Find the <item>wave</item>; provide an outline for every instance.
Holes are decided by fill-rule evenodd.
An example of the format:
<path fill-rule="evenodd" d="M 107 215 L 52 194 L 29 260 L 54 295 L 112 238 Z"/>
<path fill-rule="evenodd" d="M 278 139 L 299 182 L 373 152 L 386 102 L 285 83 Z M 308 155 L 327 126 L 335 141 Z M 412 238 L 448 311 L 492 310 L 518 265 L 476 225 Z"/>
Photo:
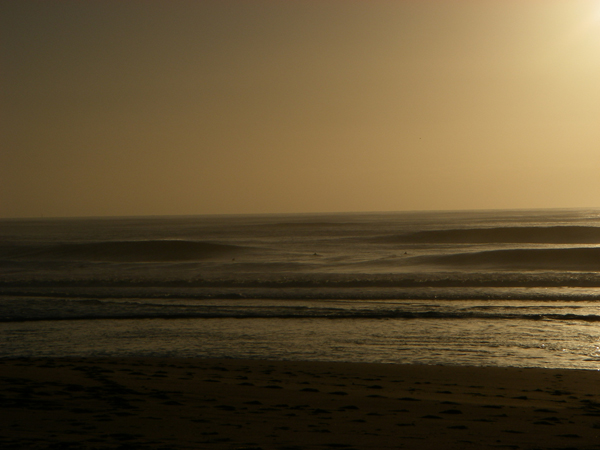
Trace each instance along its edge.
<path fill-rule="evenodd" d="M 90 305 L 90 300 L 84 301 L 69 301 L 68 307 L 49 309 L 46 305 L 25 311 L 0 311 L 0 322 L 20 322 L 70 320 L 143 319 L 328 319 L 332 320 L 351 319 L 409 319 L 480 320 L 508 320 L 600 322 L 600 315 L 594 314 L 563 312 L 525 312 L 516 310 L 511 312 L 493 311 L 472 311 L 467 310 L 443 311 L 433 309 L 411 310 L 394 307 L 390 308 L 356 309 L 296 306 L 276 307 L 202 306 L 192 307 L 188 306 L 140 305 L 115 305 L 108 303 L 98 302 L 94 305 Z"/>
<path fill-rule="evenodd" d="M 392 243 L 543 243 L 566 244 L 591 244 L 600 243 L 600 227 L 580 226 L 554 226 L 552 227 L 507 227 L 437 230 L 421 231 L 383 238 L 384 241 Z"/>
<path fill-rule="evenodd" d="M 561 248 L 557 249 L 511 249 L 429 256 L 423 256 L 411 258 L 414 264 L 441 265 L 456 267 L 474 267 L 482 269 L 535 270 L 596 271 L 600 271 L 600 248 Z"/>
<path fill-rule="evenodd" d="M 226 256 L 244 251 L 245 247 L 208 242 L 177 240 L 152 240 L 148 241 L 117 241 L 82 243 L 59 244 L 47 246 L 6 246 L 0 249 L 0 258 L 4 259 L 29 260 L 60 260 L 117 262 L 180 261 L 200 260 L 220 256 Z"/>
<path fill-rule="evenodd" d="M 400 273 L 283 273 L 273 272 L 214 274 L 200 274 L 183 271 L 176 276 L 163 275 L 164 271 L 136 274 L 129 271 L 115 272 L 111 269 L 110 274 L 80 275 L 73 271 L 68 274 L 41 274 L 37 273 L 11 274 L 0 280 L 0 295 L 10 295 L 23 296 L 25 291 L 35 295 L 46 296 L 55 291 L 63 294 L 65 290 L 92 289 L 116 291 L 123 290 L 125 296 L 136 296 L 127 290 L 144 290 L 143 296 L 151 295 L 146 290 L 156 293 L 164 291 L 166 296 L 209 294 L 215 290 L 222 291 L 225 297 L 230 290 L 260 297 L 270 292 L 269 297 L 281 295 L 304 295 L 308 291 L 315 290 L 315 294 L 325 298 L 333 291 L 352 298 L 377 295 L 380 290 L 396 289 L 479 288 L 579 288 L 596 290 L 600 285 L 600 273 L 596 271 L 508 271 L 447 271 Z M 420 257 L 423 264 L 433 264 L 435 257 Z M 254 289 L 261 290 L 255 294 L 251 293 Z M 448 255 L 450 259 L 461 255 Z"/>
<path fill-rule="evenodd" d="M 268 227 L 277 228 L 307 228 L 312 229 L 342 227 L 353 227 L 361 224 L 360 223 L 354 222 L 338 222 L 312 221 L 302 222 L 298 221 L 296 222 L 279 222 L 267 225 Z M 265 225 L 258 225 L 262 228 L 265 228 Z"/>

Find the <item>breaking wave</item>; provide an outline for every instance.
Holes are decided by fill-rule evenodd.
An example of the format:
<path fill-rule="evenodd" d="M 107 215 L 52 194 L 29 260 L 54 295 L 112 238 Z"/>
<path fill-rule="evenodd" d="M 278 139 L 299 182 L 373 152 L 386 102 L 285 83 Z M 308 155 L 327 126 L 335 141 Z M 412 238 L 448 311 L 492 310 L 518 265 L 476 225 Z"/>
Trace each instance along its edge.
<path fill-rule="evenodd" d="M 530 307 L 514 306 L 467 307 L 450 303 L 446 305 L 413 302 L 405 304 L 384 305 L 377 303 L 357 302 L 323 302 L 276 304 L 250 302 L 246 305 L 242 303 L 195 305 L 189 302 L 152 303 L 148 300 L 137 299 L 125 302 L 105 301 L 86 299 L 57 299 L 51 302 L 34 298 L 30 298 L 15 302 L 2 304 L 0 308 L 0 322 L 14 322 L 68 320 L 143 319 L 321 319 L 424 319 L 465 320 L 471 319 L 498 320 L 559 321 L 600 322 L 600 315 L 594 313 L 588 305 L 580 307 L 536 305 Z"/>

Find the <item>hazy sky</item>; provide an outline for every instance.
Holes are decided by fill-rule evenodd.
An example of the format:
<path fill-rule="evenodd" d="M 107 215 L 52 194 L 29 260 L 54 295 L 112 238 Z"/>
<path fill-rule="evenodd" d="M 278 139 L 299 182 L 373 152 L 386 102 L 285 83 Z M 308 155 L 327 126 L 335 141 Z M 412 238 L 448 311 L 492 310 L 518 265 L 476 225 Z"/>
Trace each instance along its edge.
<path fill-rule="evenodd" d="M 600 0 L 192 0 L 0 0 L 0 217 L 320 212 L 570 207 L 600 207 Z"/>

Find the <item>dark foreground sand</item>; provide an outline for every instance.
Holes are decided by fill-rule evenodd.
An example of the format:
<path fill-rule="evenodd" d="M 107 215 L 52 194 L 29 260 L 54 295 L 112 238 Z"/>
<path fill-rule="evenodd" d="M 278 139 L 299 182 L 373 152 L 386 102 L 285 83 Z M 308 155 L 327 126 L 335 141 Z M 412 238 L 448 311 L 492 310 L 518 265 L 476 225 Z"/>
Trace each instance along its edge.
<path fill-rule="evenodd" d="M 154 359 L 34 359 L 0 360 L 0 448 L 5 449 L 267 449 L 290 450 L 313 449 L 373 449 L 412 448 L 461 449 L 502 448 L 519 449 L 600 448 L 600 372 L 592 371 L 488 368 L 230 360 Z"/>

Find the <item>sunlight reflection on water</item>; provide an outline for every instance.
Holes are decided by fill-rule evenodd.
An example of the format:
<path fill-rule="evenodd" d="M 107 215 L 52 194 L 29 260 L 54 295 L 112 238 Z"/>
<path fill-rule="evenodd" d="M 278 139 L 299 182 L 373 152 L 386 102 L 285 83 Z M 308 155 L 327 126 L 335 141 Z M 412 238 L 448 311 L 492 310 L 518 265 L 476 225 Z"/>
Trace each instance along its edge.
<path fill-rule="evenodd" d="M 278 359 L 462 365 L 600 369 L 600 335 L 595 324 L 551 320 L 540 322 L 511 319 L 510 324 L 495 320 L 403 319 L 362 319 L 342 320 L 320 319 L 191 319 L 101 320 L 91 321 L 0 323 L 1 336 L 0 357 L 29 356 L 162 356 Z"/>

